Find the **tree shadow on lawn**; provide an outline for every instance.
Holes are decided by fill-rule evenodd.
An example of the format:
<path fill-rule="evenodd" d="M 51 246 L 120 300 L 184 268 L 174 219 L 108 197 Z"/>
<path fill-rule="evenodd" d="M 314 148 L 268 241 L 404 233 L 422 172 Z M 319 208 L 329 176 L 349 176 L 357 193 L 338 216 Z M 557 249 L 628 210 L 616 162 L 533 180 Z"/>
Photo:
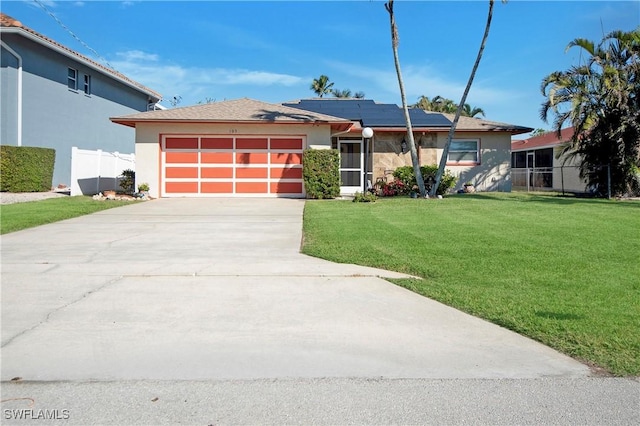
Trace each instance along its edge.
<path fill-rule="evenodd" d="M 487 193 L 461 194 L 454 196 L 463 198 L 465 197 L 480 200 L 534 203 L 545 203 L 559 205 L 575 205 L 598 204 L 605 204 L 640 209 L 640 201 L 636 200 L 628 200 L 606 199 L 591 197 L 583 197 L 574 195 L 550 194 L 539 194 L 519 193 L 500 193 L 509 195 L 497 196 Z"/>

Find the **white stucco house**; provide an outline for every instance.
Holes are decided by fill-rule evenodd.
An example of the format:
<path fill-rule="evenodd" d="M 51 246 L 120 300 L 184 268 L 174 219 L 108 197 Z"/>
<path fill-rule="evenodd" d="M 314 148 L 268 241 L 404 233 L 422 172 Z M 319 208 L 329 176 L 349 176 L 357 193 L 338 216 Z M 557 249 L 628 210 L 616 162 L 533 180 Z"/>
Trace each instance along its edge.
<path fill-rule="evenodd" d="M 305 149 L 338 149 L 341 157 L 341 193 L 352 194 L 362 190 L 365 177 L 370 181 L 386 177 L 397 167 L 411 164 L 410 154 L 405 149 L 406 130 L 402 110 L 395 104 L 383 104 L 361 99 L 310 99 L 281 104 L 275 104 L 245 98 L 193 106 L 112 117 L 114 123 L 135 128 L 136 181 L 150 183 L 151 197 L 270 196 L 305 197 L 302 179 L 302 154 Z M 511 191 L 511 135 L 530 132 L 531 128 L 465 117 L 459 121 L 446 167 L 459 177 L 458 189 L 464 182 L 473 181 L 479 191 Z M 412 109 L 411 114 L 421 165 L 438 164 L 453 117 L 445 114 Z M 373 129 L 373 136 L 364 140 L 362 130 L 367 127 Z"/>

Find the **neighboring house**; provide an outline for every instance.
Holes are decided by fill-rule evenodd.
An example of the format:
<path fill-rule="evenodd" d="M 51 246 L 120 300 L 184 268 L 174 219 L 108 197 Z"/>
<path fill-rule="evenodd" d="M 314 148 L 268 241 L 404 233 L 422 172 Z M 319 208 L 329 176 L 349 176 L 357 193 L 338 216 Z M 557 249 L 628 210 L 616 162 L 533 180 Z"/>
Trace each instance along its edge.
<path fill-rule="evenodd" d="M 1 54 L 0 82 L 1 86 L 0 123 L 0 143 L 4 145 L 48 147 L 56 150 L 53 185 L 63 184 L 70 186 L 72 146 L 84 149 L 131 153 L 134 149 L 134 132 L 128 128 L 114 125 L 108 120 L 111 116 L 128 114 L 147 110 L 161 99 L 160 95 L 121 74 L 94 61 L 34 31 L 8 15 L 0 14 Z"/>
<path fill-rule="evenodd" d="M 305 149 L 339 149 L 341 157 L 342 194 L 351 194 L 362 190 L 364 171 L 364 144 L 370 147 L 368 180 L 384 179 L 397 167 L 411 164 L 410 154 L 403 149 L 402 141 L 406 136 L 403 112 L 397 105 L 376 103 L 370 100 L 344 99 L 313 99 L 284 104 L 271 104 L 245 98 L 241 99 L 159 111 L 152 111 L 112 118 L 112 122 L 136 128 L 136 180 L 151 183 L 150 195 L 155 197 L 198 196 L 284 196 L 301 197 L 305 195 L 302 180 L 302 154 Z M 510 191 L 510 135 L 531 132 L 529 128 L 463 117 L 458 125 L 447 168 L 460 177 L 459 188 L 465 181 L 473 181 L 480 190 Z M 453 116 L 414 109 L 411 113 L 421 164 L 438 164 Z M 362 131 L 363 127 L 370 127 L 375 131 L 371 140 L 363 140 Z"/>
<path fill-rule="evenodd" d="M 586 191 L 587 183 L 579 177 L 579 162 L 575 159 L 569 159 L 561 154 L 563 145 L 570 141 L 574 133 L 573 126 L 561 130 L 560 136 L 554 131 L 549 132 L 523 140 L 519 140 L 511 142 L 512 160 L 512 179 L 514 189 L 543 190 L 580 193 Z"/>
<path fill-rule="evenodd" d="M 390 180 L 392 172 L 399 166 L 413 165 L 406 144 L 407 133 L 403 110 L 395 104 L 380 104 L 370 100 L 348 99 L 307 99 L 284 105 L 311 111 L 319 112 L 351 120 L 353 125 L 348 132 L 332 135 L 331 145 L 340 151 L 342 157 L 341 172 L 344 193 L 362 191 L 364 152 L 362 129 L 366 127 L 373 129 L 374 134 L 369 144 L 368 181 L 372 183 L 379 179 Z M 467 117 L 460 117 L 449 153 L 446 168 L 459 178 L 455 189 L 461 189 L 465 182 L 473 182 L 479 191 L 510 191 L 510 144 L 512 135 L 530 132 L 531 128 Z M 438 165 L 455 115 L 411 109 L 410 115 L 420 165 Z"/>

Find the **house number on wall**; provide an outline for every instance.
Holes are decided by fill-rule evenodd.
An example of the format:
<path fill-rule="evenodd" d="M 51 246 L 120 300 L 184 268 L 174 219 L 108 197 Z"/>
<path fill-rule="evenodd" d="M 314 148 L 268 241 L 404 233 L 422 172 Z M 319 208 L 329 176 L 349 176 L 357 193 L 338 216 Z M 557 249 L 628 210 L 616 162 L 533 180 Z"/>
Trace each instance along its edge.
<path fill-rule="evenodd" d="M 230 128 L 229 133 L 234 134 L 238 133 L 238 130 L 236 129 L 231 129 Z"/>

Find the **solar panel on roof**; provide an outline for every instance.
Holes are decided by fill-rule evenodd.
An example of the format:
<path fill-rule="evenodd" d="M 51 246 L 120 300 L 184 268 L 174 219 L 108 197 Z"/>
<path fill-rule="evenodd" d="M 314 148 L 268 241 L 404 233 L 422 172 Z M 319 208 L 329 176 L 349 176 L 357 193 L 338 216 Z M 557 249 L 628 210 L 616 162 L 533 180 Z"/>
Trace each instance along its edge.
<path fill-rule="evenodd" d="M 297 103 L 288 103 L 283 105 L 291 107 L 361 122 L 363 126 L 374 127 L 406 127 L 403 110 L 395 104 L 377 104 L 373 100 L 315 99 L 301 100 Z M 444 115 L 437 113 L 427 113 L 419 109 L 413 109 L 409 111 L 413 127 L 447 127 L 452 124 Z"/>

